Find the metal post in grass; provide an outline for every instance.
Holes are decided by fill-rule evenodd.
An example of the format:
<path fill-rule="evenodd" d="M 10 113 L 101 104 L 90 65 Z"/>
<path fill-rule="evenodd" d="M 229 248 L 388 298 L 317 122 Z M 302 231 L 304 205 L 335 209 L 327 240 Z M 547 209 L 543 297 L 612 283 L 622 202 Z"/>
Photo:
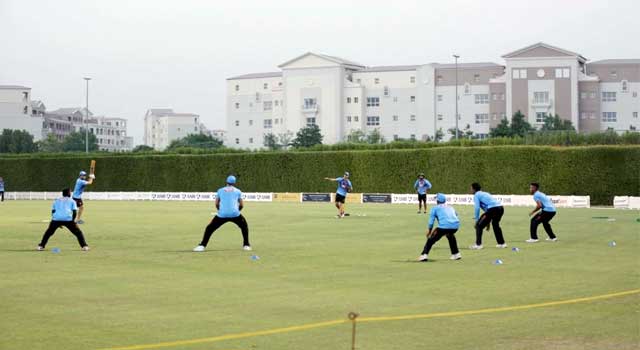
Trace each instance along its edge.
<path fill-rule="evenodd" d="M 356 319 L 360 315 L 354 312 L 350 312 L 348 315 L 348 319 L 351 320 L 352 324 L 352 345 L 351 350 L 355 350 L 356 348 L 356 324 L 357 320 Z"/>

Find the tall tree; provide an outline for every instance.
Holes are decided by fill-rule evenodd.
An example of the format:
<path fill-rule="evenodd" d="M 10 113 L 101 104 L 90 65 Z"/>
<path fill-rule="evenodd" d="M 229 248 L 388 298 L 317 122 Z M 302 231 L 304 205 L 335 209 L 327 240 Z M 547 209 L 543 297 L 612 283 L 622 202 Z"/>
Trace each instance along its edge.
<path fill-rule="evenodd" d="M 557 113 L 553 116 L 547 115 L 544 118 L 544 123 L 541 129 L 543 131 L 576 131 L 572 124 L 570 120 L 566 120 L 561 118 Z"/>
<path fill-rule="evenodd" d="M 296 138 L 292 142 L 292 146 L 297 148 L 301 148 L 310 147 L 315 145 L 322 144 L 323 137 L 318 126 L 314 124 L 300 129 L 296 134 Z"/>
<path fill-rule="evenodd" d="M 493 127 L 490 131 L 490 137 L 512 137 L 513 135 L 508 119 L 504 118 L 503 118 L 499 124 L 494 128 Z"/>
<path fill-rule="evenodd" d="M 33 140 L 33 136 L 26 131 L 22 130 L 4 129 L 0 135 L 0 153 L 31 153 L 37 151 L 37 146 Z"/>
<path fill-rule="evenodd" d="M 436 132 L 434 136 L 434 138 L 435 142 L 439 142 L 442 141 L 445 135 L 442 129 L 443 128 L 439 128 Z"/>
<path fill-rule="evenodd" d="M 38 150 L 41 152 L 55 153 L 56 152 L 62 152 L 63 148 L 63 144 L 55 135 L 50 133 L 46 138 L 42 140 L 37 142 Z"/>
<path fill-rule="evenodd" d="M 535 130 L 526 120 L 524 113 L 523 115 L 519 109 L 512 117 L 511 126 L 512 136 L 518 136 L 522 137 L 531 132 Z"/>
<path fill-rule="evenodd" d="M 287 130 L 286 132 L 278 134 L 278 140 L 283 149 L 287 149 L 291 146 L 294 134 L 291 131 Z"/>
<path fill-rule="evenodd" d="M 223 142 L 216 138 L 209 135 L 201 134 L 190 134 L 183 138 L 172 141 L 167 148 L 167 150 L 174 150 L 180 148 L 195 148 L 214 149 L 223 147 Z"/>
<path fill-rule="evenodd" d="M 84 129 L 79 132 L 73 132 L 66 136 L 62 143 L 62 150 L 65 152 L 85 152 L 86 139 Z M 95 135 L 91 133 L 88 134 L 89 147 L 89 151 L 98 151 L 97 139 Z"/>
<path fill-rule="evenodd" d="M 133 148 L 132 152 L 136 153 L 143 152 L 150 152 L 154 151 L 154 148 L 146 145 L 139 145 L 134 148 Z"/>
<path fill-rule="evenodd" d="M 279 143 L 278 137 L 274 134 L 273 133 L 269 133 L 264 135 L 264 146 L 271 150 L 278 150 L 282 148 L 283 147 Z"/>
<path fill-rule="evenodd" d="M 372 130 L 366 137 L 366 142 L 370 144 L 380 144 L 385 142 L 385 140 L 377 127 L 376 129 Z"/>
<path fill-rule="evenodd" d="M 347 136 L 346 141 L 352 143 L 362 143 L 366 142 L 366 138 L 367 136 L 362 130 L 354 129 L 350 131 L 350 132 Z"/>

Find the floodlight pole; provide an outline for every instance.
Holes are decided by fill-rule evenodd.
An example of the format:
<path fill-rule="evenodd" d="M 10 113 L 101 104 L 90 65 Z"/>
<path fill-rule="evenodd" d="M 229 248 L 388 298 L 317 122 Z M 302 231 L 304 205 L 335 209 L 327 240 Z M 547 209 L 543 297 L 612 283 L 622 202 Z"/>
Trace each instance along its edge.
<path fill-rule="evenodd" d="M 458 121 L 459 117 L 458 116 L 458 67 L 458 61 L 459 55 L 454 54 L 453 56 L 455 60 L 455 139 L 458 140 L 459 136 Z"/>
<path fill-rule="evenodd" d="M 83 78 L 86 82 L 86 93 L 85 120 L 85 152 L 88 153 L 89 151 L 89 139 L 88 128 L 89 98 L 89 81 L 92 79 L 89 77 L 85 77 Z"/>

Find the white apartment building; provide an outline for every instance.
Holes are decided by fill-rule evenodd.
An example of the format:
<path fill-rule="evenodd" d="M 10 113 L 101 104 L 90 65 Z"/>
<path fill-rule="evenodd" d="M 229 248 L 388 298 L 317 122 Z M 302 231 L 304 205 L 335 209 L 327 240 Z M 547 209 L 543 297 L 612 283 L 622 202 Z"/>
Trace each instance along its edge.
<path fill-rule="evenodd" d="M 99 116 L 95 116 L 89 110 L 86 126 L 90 132 L 96 136 L 98 146 L 100 151 L 119 152 L 124 152 L 133 150 L 133 138 L 127 135 L 127 120 L 123 118 Z M 52 133 L 57 136 L 59 140 L 63 140 L 66 136 L 72 132 L 78 132 L 85 129 L 85 118 L 86 108 L 74 107 L 72 108 L 62 108 L 52 111 L 44 113 L 43 134 L 47 134 Z"/>
<path fill-rule="evenodd" d="M 640 97 L 640 59 L 599 61 L 587 64 L 587 59 L 579 54 L 543 43 L 538 43 L 502 56 L 504 65 L 489 62 L 452 64 L 433 63 L 420 65 L 371 67 L 336 57 L 313 53 L 308 53 L 279 65 L 280 71 L 242 75 L 227 79 L 227 145 L 240 148 L 262 148 L 265 134 L 280 134 L 288 131 L 295 132 L 306 125 L 315 124 L 319 126 L 327 144 L 343 141 L 352 130 L 370 131 L 378 128 L 386 140 L 403 139 L 428 140 L 440 129 L 447 135 L 447 130 L 455 127 L 456 81 L 457 74 L 458 126 L 463 130 L 468 124 L 477 138 L 487 137 L 491 127 L 520 110 L 532 125 L 541 127 L 544 114 L 557 115 L 571 121 L 581 133 L 611 129 L 618 131 L 637 130 L 640 126 Z"/>
<path fill-rule="evenodd" d="M 173 140 L 183 138 L 191 134 L 199 134 L 202 130 L 202 126 L 199 115 L 188 113 L 177 113 L 170 109 L 148 109 L 145 115 L 145 129 L 144 144 L 158 150 L 165 150 Z"/>
<path fill-rule="evenodd" d="M 41 130 L 43 122 L 42 116 L 33 113 L 32 109 L 31 92 L 31 88 L 22 86 L 12 85 L 0 85 L 0 130 L 5 129 L 25 130 L 34 136 L 35 141 L 42 139 L 42 134 Z"/>

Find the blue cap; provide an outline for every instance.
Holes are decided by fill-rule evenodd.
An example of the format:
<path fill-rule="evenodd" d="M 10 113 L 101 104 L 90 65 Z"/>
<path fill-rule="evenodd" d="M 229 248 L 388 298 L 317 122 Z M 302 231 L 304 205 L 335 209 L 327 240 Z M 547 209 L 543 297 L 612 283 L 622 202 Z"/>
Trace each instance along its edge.
<path fill-rule="evenodd" d="M 232 175 L 231 175 L 227 177 L 226 182 L 226 183 L 231 184 L 235 184 L 236 182 L 236 177 Z"/>
<path fill-rule="evenodd" d="M 84 171 L 80 171 L 79 176 L 85 176 L 88 174 Z"/>
<path fill-rule="evenodd" d="M 437 193 L 436 197 L 436 201 L 439 203 L 445 203 L 446 201 L 446 196 L 442 193 Z"/>

